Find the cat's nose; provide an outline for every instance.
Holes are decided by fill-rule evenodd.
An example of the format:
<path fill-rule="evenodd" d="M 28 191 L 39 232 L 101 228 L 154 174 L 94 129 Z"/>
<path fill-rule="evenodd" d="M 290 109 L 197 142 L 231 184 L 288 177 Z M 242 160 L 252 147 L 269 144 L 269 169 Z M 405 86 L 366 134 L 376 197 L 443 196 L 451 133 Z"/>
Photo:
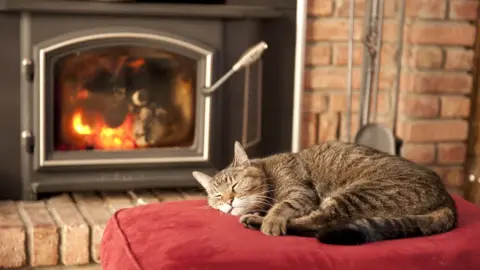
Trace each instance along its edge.
<path fill-rule="evenodd" d="M 226 203 L 230 205 L 233 203 L 233 199 L 228 199 Z"/>

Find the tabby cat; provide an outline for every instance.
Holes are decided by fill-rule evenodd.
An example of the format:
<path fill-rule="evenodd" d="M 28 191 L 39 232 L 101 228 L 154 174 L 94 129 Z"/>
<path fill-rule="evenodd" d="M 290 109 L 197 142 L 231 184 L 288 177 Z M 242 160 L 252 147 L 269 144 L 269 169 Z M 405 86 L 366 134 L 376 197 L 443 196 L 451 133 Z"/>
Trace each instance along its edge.
<path fill-rule="evenodd" d="M 276 236 L 288 234 L 310 236 L 315 236 L 322 243 L 344 245 L 356 245 L 384 240 L 432 235 L 449 231 L 456 227 L 457 220 L 456 207 L 454 201 L 435 172 L 397 156 L 393 156 L 368 147 L 351 143 L 331 142 L 311 147 L 296 153 L 283 153 L 257 159 L 249 159 L 241 144 L 235 141 L 233 162 L 229 166 L 212 177 L 199 172 L 193 172 L 193 176 L 208 191 L 208 205 L 225 213 L 240 216 L 240 222 L 248 228 L 261 230 L 264 234 Z"/>

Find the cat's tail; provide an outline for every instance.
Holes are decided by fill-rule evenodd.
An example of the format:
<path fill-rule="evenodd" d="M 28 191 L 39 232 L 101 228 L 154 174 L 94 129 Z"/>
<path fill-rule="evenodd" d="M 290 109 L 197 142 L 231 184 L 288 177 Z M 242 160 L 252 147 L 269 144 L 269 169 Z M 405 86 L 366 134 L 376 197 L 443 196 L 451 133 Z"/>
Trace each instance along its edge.
<path fill-rule="evenodd" d="M 328 226 L 321 229 L 317 232 L 316 238 L 322 243 L 338 245 L 357 245 L 384 240 L 424 236 L 450 231 L 456 226 L 456 213 L 454 205 L 453 207 L 444 207 L 424 215 L 413 215 L 395 218 L 369 218 L 356 220 L 350 223 L 343 224 L 339 224 L 335 226 Z"/>

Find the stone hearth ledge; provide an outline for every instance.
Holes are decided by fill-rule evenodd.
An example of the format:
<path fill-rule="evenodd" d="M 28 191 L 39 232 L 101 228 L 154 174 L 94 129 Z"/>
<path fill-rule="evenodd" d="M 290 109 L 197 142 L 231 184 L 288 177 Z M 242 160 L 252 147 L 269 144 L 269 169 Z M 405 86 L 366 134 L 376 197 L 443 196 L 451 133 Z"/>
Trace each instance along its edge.
<path fill-rule="evenodd" d="M 51 269 L 72 269 L 59 267 L 66 266 L 87 265 L 93 263 L 99 263 L 99 249 L 103 231 L 108 220 L 118 209 L 129 208 L 134 206 L 165 201 L 197 199 L 205 199 L 206 195 L 202 191 L 180 190 L 145 190 L 122 192 L 99 192 L 63 194 L 45 200 L 35 201 L 0 201 L 0 268 L 15 268 L 27 266 L 36 267 L 45 267 L 60 266 Z M 88 268 L 96 266 L 84 266 Z"/>

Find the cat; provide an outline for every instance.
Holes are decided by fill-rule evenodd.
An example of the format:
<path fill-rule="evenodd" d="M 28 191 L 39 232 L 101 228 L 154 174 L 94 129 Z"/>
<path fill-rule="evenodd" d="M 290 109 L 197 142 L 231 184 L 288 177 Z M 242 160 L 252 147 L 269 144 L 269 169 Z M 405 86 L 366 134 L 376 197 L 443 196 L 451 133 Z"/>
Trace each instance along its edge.
<path fill-rule="evenodd" d="M 208 193 L 208 204 L 224 213 L 240 216 L 240 221 L 246 228 L 257 229 L 267 235 L 277 236 L 289 234 L 316 237 L 320 242 L 338 245 L 357 245 L 385 240 L 433 235 L 450 231 L 456 227 L 457 217 L 455 202 L 446 189 L 439 176 L 428 168 L 415 164 L 399 156 L 393 156 L 363 145 L 341 142 L 328 142 L 305 149 L 297 153 L 282 153 L 263 158 L 250 159 L 240 143 L 234 142 L 234 157 L 232 163 L 212 177 L 200 172 L 193 172 L 194 177 Z"/>

